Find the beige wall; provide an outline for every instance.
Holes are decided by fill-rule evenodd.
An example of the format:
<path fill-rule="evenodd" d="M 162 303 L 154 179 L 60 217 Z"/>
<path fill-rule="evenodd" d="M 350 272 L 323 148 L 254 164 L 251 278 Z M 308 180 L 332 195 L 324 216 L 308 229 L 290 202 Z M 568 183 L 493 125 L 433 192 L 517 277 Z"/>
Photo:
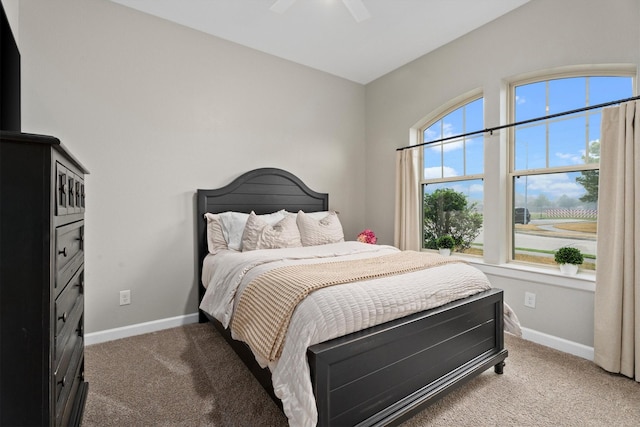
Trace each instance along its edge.
<path fill-rule="evenodd" d="M 396 70 L 366 86 L 366 106 L 367 164 L 372 166 L 367 171 L 366 204 L 367 224 L 387 240 L 393 234 L 394 196 L 394 150 L 409 143 L 410 129 L 445 104 L 466 93 L 481 90 L 485 97 L 485 128 L 507 123 L 504 88 L 510 81 L 518 76 L 543 70 L 556 70 L 587 64 L 623 64 L 627 68 L 637 68 L 640 64 L 640 2 L 633 0 L 606 2 L 599 0 L 533 0 L 522 7 L 455 41 Z M 593 279 L 569 280 L 554 273 L 522 272 L 507 268 L 480 267 L 487 272 L 494 285 L 504 288 L 507 301 L 516 310 L 524 327 L 589 346 L 593 346 Z M 507 164 L 505 133 L 485 139 L 485 237 L 486 261 L 492 265 L 500 265 L 507 260 L 507 184 L 505 176 Z M 535 292 L 537 296 L 536 310 L 523 306 L 525 291 Z"/>
<path fill-rule="evenodd" d="M 34 0 L 19 3 L 19 39 L 23 70 L 23 131 L 57 135 L 92 172 L 88 177 L 86 331 L 93 332 L 196 312 L 193 199 L 195 188 L 221 186 L 248 169 L 266 166 L 281 167 L 299 175 L 312 189 L 331 193 L 331 207 L 339 210 L 348 238 L 367 226 L 375 230 L 382 244 L 393 242 L 394 166 L 395 149 L 408 143 L 411 129 L 444 104 L 468 92 L 480 90 L 485 94 L 486 127 L 506 122 L 503 90 L 510 80 L 527 73 L 586 64 L 611 64 L 640 65 L 640 2 L 633 0 L 606 2 L 599 0 L 533 0 L 523 7 L 371 83 L 365 87 L 157 19 L 104 0 Z M 503 136 L 496 136 L 486 143 L 486 186 L 485 205 L 495 206 L 484 227 L 494 237 L 486 246 L 488 265 L 481 265 L 495 285 L 505 289 L 507 301 L 515 309 L 525 327 L 588 346 L 592 345 L 593 317 L 593 281 L 567 278 L 551 273 L 515 270 L 501 265 L 506 259 L 506 150 Z M 118 307 L 118 291 L 132 290 L 132 305 Z M 537 293 L 537 309 L 523 307 L 524 291 Z"/>
<path fill-rule="evenodd" d="M 92 173 L 87 177 L 86 252 L 86 331 L 93 332 L 197 312 L 195 249 L 194 193 L 197 188 L 214 188 L 226 184 L 243 172 L 260 167 L 279 167 L 293 172 L 315 191 L 330 192 L 330 207 L 339 210 L 347 236 L 354 236 L 364 228 L 364 100 L 363 86 L 283 60 L 140 13 L 105 0 L 34 0 L 20 3 L 20 47 L 22 58 L 23 131 L 56 135 Z M 131 289 L 132 304 L 119 307 L 119 290 Z"/>

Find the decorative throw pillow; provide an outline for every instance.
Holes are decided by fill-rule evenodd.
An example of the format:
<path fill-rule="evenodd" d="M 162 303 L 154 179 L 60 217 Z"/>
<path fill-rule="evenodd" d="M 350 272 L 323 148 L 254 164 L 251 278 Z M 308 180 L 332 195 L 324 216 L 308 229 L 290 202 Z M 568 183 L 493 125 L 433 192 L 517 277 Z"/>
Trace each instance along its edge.
<path fill-rule="evenodd" d="M 223 233 L 229 249 L 240 251 L 242 250 L 242 238 L 244 230 L 249 214 L 236 212 L 224 212 L 219 215 Z M 259 215 L 260 218 L 264 220 L 269 224 L 273 225 L 284 218 L 286 214 L 284 210 L 283 210 L 269 214 Z"/>
<path fill-rule="evenodd" d="M 295 216 L 289 215 L 275 224 L 271 225 L 252 212 L 249 216 L 246 223 L 242 239 L 242 252 L 259 249 L 270 249 L 294 247 L 298 247 L 302 246 L 300 235 L 296 222 Z"/>
<path fill-rule="evenodd" d="M 344 241 L 344 235 L 342 226 L 336 212 L 332 211 L 328 212 L 323 218 L 317 219 L 313 218 L 313 216 L 302 211 L 299 211 L 296 218 L 301 237 L 302 246 L 311 246 L 342 242 Z"/>
<path fill-rule="evenodd" d="M 226 240 L 225 240 L 220 222 L 219 215 L 206 212 L 204 216 L 207 222 L 207 241 L 208 249 L 209 253 L 214 254 L 221 250 L 225 250 L 228 248 Z"/>

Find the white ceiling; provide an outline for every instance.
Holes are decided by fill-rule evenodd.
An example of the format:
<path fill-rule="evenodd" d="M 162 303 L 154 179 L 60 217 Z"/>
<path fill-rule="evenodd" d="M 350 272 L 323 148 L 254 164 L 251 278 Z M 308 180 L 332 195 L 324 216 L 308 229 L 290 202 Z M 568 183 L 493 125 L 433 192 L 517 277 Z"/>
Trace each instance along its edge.
<path fill-rule="evenodd" d="M 475 29 L 524 4 L 530 0 L 362 0 L 371 17 L 358 23 L 341 0 L 296 0 L 282 15 L 269 9 L 277 0 L 110 0 L 118 3 L 213 35 L 246 46 L 356 82 L 365 84 Z"/>

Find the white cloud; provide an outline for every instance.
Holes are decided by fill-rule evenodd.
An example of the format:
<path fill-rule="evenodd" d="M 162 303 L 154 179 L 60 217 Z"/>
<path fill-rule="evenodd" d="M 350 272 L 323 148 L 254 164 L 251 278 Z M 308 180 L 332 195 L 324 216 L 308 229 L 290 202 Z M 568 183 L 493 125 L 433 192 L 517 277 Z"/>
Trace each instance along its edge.
<path fill-rule="evenodd" d="M 528 188 L 531 194 L 537 194 L 544 193 L 549 199 L 553 200 L 563 195 L 576 198 L 581 197 L 584 193 L 584 188 L 565 172 L 561 174 L 543 175 L 534 175 L 528 177 Z"/>
<path fill-rule="evenodd" d="M 582 154 L 570 153 L 564 153 L 556 152 L 555 155 L 556 157 L 564 160 L 568 160 L 571 164 L 579 164 L 583 163 L 583 159 L 582 157 L 584 154 L 584 150 L 582 150 Z"/>
<path fill-rule="evenodd" d="M 441 144 L 436 144 L 432 147 L 427 146 L 427 150 L 431 150 L 435 152 L 439 153 L 442 148 L 442 152 L 450 152 L 456 150 L 462 150 L 464 146 L 463 145 L 463 139 L 454 139 L 452 140 L 445 141 Z M 444 122 L 443 127 L 443 133 L 442 138 L 447 138 L 456 136 L 460 134 L 460 132 L 454 132 L 453 124 Z M 424 139 L 428 140 L 436 138 L 435 132 L 427 130 L 424 135 Z M 476 139 L 468 139 L 466 142 L 467 146 L 470 146 L 475 143 Z"/>
<path fill-rule="evenodd" d="M 472 193 L 482 193 L 484 189 L 483 185 L 481 184 L 474 184 L 469 187 L 469 191 Z"/>
<path fill-rule="evenodd" d="M 424 175 L 425 179 L 438 179 L 443 177 L 454 177 L 459 175 L 455 169 L 450 167 L 443 167 L 445 168 L 438 167 L 434 167 L 424 168 Z"/>

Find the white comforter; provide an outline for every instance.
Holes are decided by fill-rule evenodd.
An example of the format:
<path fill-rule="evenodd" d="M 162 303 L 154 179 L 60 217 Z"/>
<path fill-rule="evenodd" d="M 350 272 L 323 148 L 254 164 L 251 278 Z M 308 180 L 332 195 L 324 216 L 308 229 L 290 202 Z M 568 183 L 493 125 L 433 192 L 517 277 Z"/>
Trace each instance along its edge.
<path fill-rule="evenodd" d="M 314 426 L 318 417 L 306 357 L 306 349 L 311 345 L 359 330 L 460 299 L 490 288 L 489 280 L 477 269 L 465 263 L 454 263 L 402 275 L 324 288 L 312 293 L 298 306 L 293 314 L 280 360 L 269 363 L 257 357 L 258 362 L 271 370 L 275 394 L 282 400 L 285 413 L 291 426 Z M 254 277 L 270 269 L 298 263 L 328 262 L 389 254 L 398 251 L 394 246 L 372 245 L 356 242 L 346 242 L 319 246 L 285 249 L 259 250 L 241 253 L 232 251 L 224 251 L 205 259 L 202 278 L 207 290 L 199 307 L 219 320 L 226 328 L 230 323 L 234 307 L 242 290 Z"/>

